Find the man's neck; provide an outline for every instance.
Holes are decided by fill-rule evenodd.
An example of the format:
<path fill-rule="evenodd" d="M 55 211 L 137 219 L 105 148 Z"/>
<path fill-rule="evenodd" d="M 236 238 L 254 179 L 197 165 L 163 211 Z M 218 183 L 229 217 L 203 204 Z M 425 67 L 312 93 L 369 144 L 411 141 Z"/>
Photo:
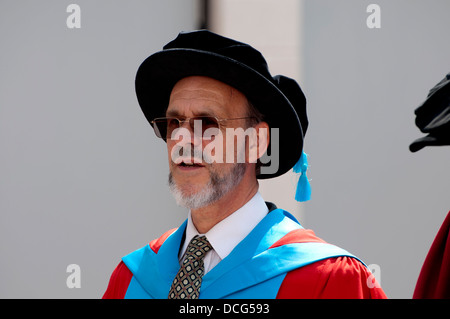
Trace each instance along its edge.
<path fill-rule="evenodd" d="M 192 220 L 199 233 L 204 234 L 221 221 L 243 206 L 255 195 L 258 190 L 258 183 L 255 179 L 254 182 L 247 183 L 243 181 L 235 188 L 230 191 L 217 201 L 207 206 L 191 211 Z"/>

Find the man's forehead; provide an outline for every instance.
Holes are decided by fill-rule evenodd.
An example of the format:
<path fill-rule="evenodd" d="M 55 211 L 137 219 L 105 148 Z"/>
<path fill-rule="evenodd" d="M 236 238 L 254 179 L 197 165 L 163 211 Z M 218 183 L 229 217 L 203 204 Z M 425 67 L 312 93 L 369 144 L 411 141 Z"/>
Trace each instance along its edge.
<path fill-rule="evenodd" d="M 193 76 L 184 78 L 177 82 L 173 88 L 170 97 L 167 113 L 181 112 L 182 109 L 187 107 L 197 112 L 204 112 L 207 114 L 214 113 L 221 110 L 224 111 L 236 111 L 244 105 L 246 105 L 246 98 L 242 93 L 230 86 L 222 82 L 208 77 L 198 76 Z"/>
<path fill-rule="evenodd" d="M 217 116 L 222 117 L 224 114 L 223 110 L 220 108 L 211 107 L 210 105 L 204 105 L 200 107 L 194 108 L 187 108 L 182 106 L 180 107 L 174 106 L 176 107 L 174 107 L 170 105 L 166 112 L 166 116 L 170 117 L 199 116 Z"/>

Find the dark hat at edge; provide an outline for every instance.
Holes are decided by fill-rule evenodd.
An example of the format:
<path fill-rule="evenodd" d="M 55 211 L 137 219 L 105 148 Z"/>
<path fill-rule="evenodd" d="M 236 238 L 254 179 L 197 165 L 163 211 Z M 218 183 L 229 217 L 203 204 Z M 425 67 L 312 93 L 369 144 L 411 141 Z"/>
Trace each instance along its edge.
<path fill-rule="evenodd" d="M 163 50 L 155 53 L 148 57 L 140 66 L 136 74 L 135 87 L 138 101 L 147 120 L 151 121 L 157 117 L 165 116 L 171 91 L 174 85 L 183 78 L 190 76 L 207 76 L 228 84 L 243 93 L 256 109 L 263 114 L 264 118 L 271 128 L 279 128 L 279 141 L 270 141 L 279 143 L 279 167 L 275 174 L 258 174 L 259 179 L 273 178 L 284 174 L 296 164 L 302 154 L 303 140 L 308 124 L 306 109 L 306 99 L 297 81 L 281 75 L 273 77 L 270 73 L 266 62 L 261 53 L 249 45 L 227 38 L 206 30 L 200 30 L 189 32 L 181 32 L 175 39 L 164 46 Z M 272 155 L 269 144 L 268 154 Z M 262 165 L 271 166 L 270 162 Z"/>
<path fill-rule="evenodd" d="M 416 152 L 427 146 L 437 146 L 450 145 L 450 73 L 448 73 L 444 79 L 443 79 L 430 90 L 425 101 L 415 111 L 416 118 L 415 122 L 420 131 L 427 134 L 429 134 L 416 140 L 409 147 L 411 152 Z"/>

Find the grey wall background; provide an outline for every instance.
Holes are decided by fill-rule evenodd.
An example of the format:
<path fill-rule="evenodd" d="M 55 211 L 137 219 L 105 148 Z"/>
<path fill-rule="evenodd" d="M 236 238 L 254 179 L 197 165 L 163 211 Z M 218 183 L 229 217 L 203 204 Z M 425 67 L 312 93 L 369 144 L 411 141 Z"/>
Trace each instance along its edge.
<path fill-rule="evenodd" d="M 379 264 L 381 271 L 381 284 L 390 298 L 411 298 L 421 266 L 433 239 L 450 208 L 450 148 L 427 148 L 413 154 L 408 149 L 410 142 L 423 135 L 415 126 L 414 109 L 423 102 L 429 90 L 450 71 L 450 43 L 446 40 L 450 26 L 447 14 L 450 10 L 450 2 L 444 0 L 422 1 L 342 1 L 306 0 L 304 4 L 304 87 L 309 103 L 310 129 L 307 136 L 306 149 L 310 153 L 311 165 L 310 175 L 313 192 L 312 200 L 306 204 L 304 224 L 329 241 L 346 248 L 362 258 L 367 264 Z M 381 29 L 369 29 L 366 25 L 366 8 L 371 2 L 381 6 Z"/>
<path fill-rule="evenodd" d="M 185 218 L 185 212 L 174 204 L 166 187 L 167 173 L 165 145 L 156 139 L 138 107 L 134 93 L 134 78 L 137 67 L 146 56 L 158 50 L 181 30 L 197 29 L 199 19 L 196 1 L 10 1 L 0 0 L 0 298 L 97 298 L 102 295 L 112 271 L 121 257 L 178 224 Z M 381 29 L 367 29 L 366 22 L 368 1 L 342 1 L 304 0 L 302 4 L 304 41 L 302 85 L 309 101 L 310 126 L 306 143 L 311 165 L 309 175 L 313 189 L 313 199 L 304 205 L 303 226 L 314 229 L 319 236 L 356 254 L 368 263 L 381 265 L 381 284 L 390 298 L 410 298 L 423 260 L 438 229 L 449 209 L 450 172 L 448 168 L 449 148 L 429 148 L 412 155 L 408 149 L 408 144 L 421 135 L 414 125 L 414 109 L 424 100 L 429 89 L 450 71 L 450 44 L 447 40 L 450 23 L 447 16 L 450 8 L 448 1 L 376 1 L 381 7 Z M 66 266 L 73 263 L 81 266 L 81 289 L 67 289 Z M 66 8 L 71 2 L 81 6 L 81 29 L 68 29 Z M 272 23 L 284 17 L 274 15 Z"/>
<path fill-rule="evenodd" d="M 97 298 L 102 296 L 112 271 L 123 255 L 138 248 L 166 230 L 177 226 L 185 217 L 184 211 L 175 206 L 166 187 L 167 172 L 165 144 L 155 138 L 137 103 L 134 91 L 134 78 L 138 66 L 147 56 L 158 50 L 181 30 L 197 28 L 197 2 L 184 0 L 154 1 L 2 1 L 0 5 L 0 177 L 0 298 Z M 68 289 L 66 285 L 66 266 L 74 263 L 81 267 L 81 289 Z M 66 8 L 71 2 L 81 6 L 81 29 L 68 29 Z"/>

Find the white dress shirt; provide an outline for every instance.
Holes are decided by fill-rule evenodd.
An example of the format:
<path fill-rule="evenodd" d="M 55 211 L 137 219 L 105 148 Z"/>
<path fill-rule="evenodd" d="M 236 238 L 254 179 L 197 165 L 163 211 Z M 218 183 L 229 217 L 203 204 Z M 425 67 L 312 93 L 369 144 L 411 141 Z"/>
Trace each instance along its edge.
<path fill-rule="evenodd" d="M 205 274 L 215 266 L 223 259 L 228 256 L 233 249 L 239 244 L 268 213 L 268 207 L 258 191 L 247 203 L 223 220 L 218 223 L 205 234 L 200 234 L 195 227 L 191 218 L 191 212 L 189 212 L 184 243 L 179 254 L 179 259 L 180 263 L 183 261 L 184 255 L 188 245 L 192 238 L 197 235 L 201 236 L 203 235 L 207 237 L 213 249 L 207 252 L 204 259 Z"/>

